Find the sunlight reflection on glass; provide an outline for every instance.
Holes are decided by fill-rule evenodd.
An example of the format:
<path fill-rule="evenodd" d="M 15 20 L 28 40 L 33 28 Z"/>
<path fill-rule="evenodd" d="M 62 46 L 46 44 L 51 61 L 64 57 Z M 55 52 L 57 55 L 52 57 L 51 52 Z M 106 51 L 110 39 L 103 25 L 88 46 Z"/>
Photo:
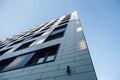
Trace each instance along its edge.
<path fill-rule="evenodd" d="M 10 49 L 10 50 L 4 53 L 5 54 L 6 54 L 10 53 L 14 51 L 14 49 Z"/>
<path fill-rule="evenodd" d="M 34 42 L 29 46 L 33 46 L 36 42 Z"/>
<path fill-rule="evenodd" d="M 23 56 L 17 58 L 8 66 L 11 67 L 9 66 L 14 66 L 20 63 L 24 58 Z"/>
<path fill-rule="evenodd" d="M 42 34 L 42 36 L 46 35 L 50 32 L 46 32 Z"/>
<path fill-rule="evenodd" d="M 81 32 L 82 30 L 81 26 L 80 28 L 79 26 L 76 30 L 77 32 Z"/>
<path fill-rule="evenodd" d="M 46 39 L 42 39 L 37 42 L 36 43 L 36 44 L 40 44 L 44 42 L 43 41 Z"/>
<path fill-rule="evenodd" d="M 80 50 L 83 50 L 87 48 L 85 40 L 81 40 L 83 41 L 80 41 L 79 46 L 80 44 Z"/>

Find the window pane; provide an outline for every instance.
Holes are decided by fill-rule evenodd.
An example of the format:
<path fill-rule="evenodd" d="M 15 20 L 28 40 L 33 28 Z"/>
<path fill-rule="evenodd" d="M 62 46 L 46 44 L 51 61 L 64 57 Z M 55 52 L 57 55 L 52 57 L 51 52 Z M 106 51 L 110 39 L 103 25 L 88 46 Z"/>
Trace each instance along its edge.
<path fill-rule="evenodd" d="M 16 58 L 11 58 L 7 59 L 0 61 L 0 71 L 4 70 L 4 68 L 5 68 Z"/>
<path fill-rule="evenodd" d="M 66 28 L 61 28 L 63 29 L 57 30 L 51 33 L 53 34 L 50 35 L 54 35 L 57 34 L 66 30 Z"/>
<path fill-rule="evenodd" d="M 1 49 L 5 46 L 1 46 L 0 49 Z"/>
<path fill-rule="evenodd" d="M 45 42 L 59 38 L 63 37 L 64 33 L 65 32 L 63 32 L 53 35 L 49 35 L 48 38 L 43 42 Z"/>
<path fill-rule="evenodd" d="M 15 50 L 15 51 L 23 49 L 29 47 L 35 40 L 28 42 L 23 44 Z"/>
<path fill-rule="evenodd" d="M 50 55 L 52 56 L 48 56 L 46 60 L 46 61 L 50 61 L 54 60 L 55 56 L 56 55 Z"/>
<path fill-rule="evenodd" d="M 45 58 L 45 57 L 41 58 L 36 62 L 39 63 L 43 63 L 43 62 Z"/>
<path fill-rule="evenodd" d="M 59 44 L 55 45 L 41 49 L 35 52 L 35 56 L 34 54 L 33 56 L 29 61 L 27 64 L 27 66 L 28 66 L 40 63 L 44 63 L 46 60 L 46 62 L 49 61 L 53 61 L 55 58 L 55 56 L 58 50 L 59 46 Z"/>
<path fill-rule="evenodd" d="M 24 40 L 19 40 L 21 41 L 17 41 L 13 43 L 10 45 L 8 46 L 11 46 L 22 42 Z"/>
<path fill-rule="evenodd" d="M 3 71 L 9 70 L 17 68 L 23 67 L 33 55 L 35 53 L 30 53 L 32 54 L 28 54 L 26 55 L 20 56 L 14 59 Z"/>
<path fill-rule="evenodd" d="M 9 50 L 12 48 L 0 51 L 0 56 L 9 51 Z"/>

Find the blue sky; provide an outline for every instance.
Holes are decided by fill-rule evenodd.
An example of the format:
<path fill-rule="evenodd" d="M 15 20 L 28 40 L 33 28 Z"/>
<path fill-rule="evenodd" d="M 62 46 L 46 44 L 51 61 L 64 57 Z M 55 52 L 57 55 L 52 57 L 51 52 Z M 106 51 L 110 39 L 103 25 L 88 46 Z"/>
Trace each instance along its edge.
<path fill-rule="evenodd" d="M 8 37 L 12 35 L 23 31 L 28 29 L 32 27 L 40 24 L 54 19 L 60 17 L 64 15 L 72 12 L 77 11 L 82 25 L 83 29 L 87 42 L 91 55 L 94 65 L 98 79 L 99 80 L 120 80 L 120 76 L 119 78 L 120 72 L 120 62 L 119 64 L 120 58 L 120 46 L 119 48 L 120 42 L 120 36 L 119 38 L 120 30 L 120 1 L 118 0 L 0 0 L 0 39 L 2 39 Z"/>

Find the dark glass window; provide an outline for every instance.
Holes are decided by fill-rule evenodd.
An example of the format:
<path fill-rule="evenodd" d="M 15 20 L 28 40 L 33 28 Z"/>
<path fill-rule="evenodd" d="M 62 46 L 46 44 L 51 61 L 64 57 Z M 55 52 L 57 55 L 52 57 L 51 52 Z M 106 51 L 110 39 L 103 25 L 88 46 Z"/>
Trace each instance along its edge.
<path fill-rule="evenodd" d="M 69 22 L 69 20 L 67 20 L 60 22 L 59 25 L 61 25 Z"/>
<path fill-rule="evenodd" d="M 29 47 L 35 40 L 28 42 L 23 44 L 15 50 L 15 51 L 23 49 Z"/>
<path fill-rule="evenodd" d="M 0 46 L 0 50 L 1 49 L 5 46 Z"/>
<path fill-rule="evenodd" d="M 65 20 L 70 19 L 71 15 L 72 14 L 67 14 L 63 20 Z"/>
<path fill-rule="evenodd" d="M 48 37 L 45 41 L 45 42 L 48 41 L 59 38 L 63 37 L 64 34 L 67 26 L 67 24 L 63 25 L 59 27 L 55 28 L 55 29 Z"/>
<path fill-rule="evenodd" d="M 38 50 L 36 53 L 30 60 L 27 64 L 27 66 L 36 64 L 37 62 L 42 63 L 44 62 L 45 58 L 45 54 L 44 54 L 40 52 L 38 54 Z"/>
<path fill-rule="evenodd" d="M 61 22 L 69 21 L 70 18 L 64 18 Z"/>
<path fill-rule="evenodd" d="M 54 61 L 58 50 L 59 49 L 59 45 L 61 44 L 57 44 L 55 45 L 41 49 L 33 52 L 30 52 L 30 53 L 18 56 L 6 59 L 0 61 L 0 72 L 4 71 L 8 71 L 11 70 L 25 67 L 30 66 L 37 64 L 49 62 Z"/>
<path fill-rule="evenodd" d="M 43 29 L 40 31 L 44 31 L 48 29 L 58 21 L 58 19 L 55 20 L 51 23 L 48 25 Z"/>
<path fill-rule="evenodd" d="M 52 46 L 42 49 L 41 49 L 37 51 L 36 52 L 35 54 L 27 64 L 27 65 L 31 65 L 36 64 L 43 63 L 51 61 L 54 61 L 55 57 L 59 47 L 59 44 Z"/>
<path fill-rule="evenodd" d="M 13 61 L 12 59 L 12 63 L 11 61 L 3 70 L 4 71 L 10 70 L 22 67 L 26 66 L 25 65 L 33 55 L 35 53 L 32 53 L 28 54 L 21 56 L 16 57 Z"/>
<path fill-rule="evenodd" d="M 45 41 L 45 42 L 55 39 L 63 37 L 64 33 L 65 32 L 62 32 L 54 35 L 50 35 Z"/>
<path fill-rule="evenodd" d="M 65 25 L 62 25 L 54 29 L 54 31 L 62 29 L 67 27 L 67 24 L 63 24 Z"/>
<path fill-rule="evenodd" d="M 11 59 L 7 59 L 0 61 L 0 72 L 12 62 L 15 58 L 9 58 Z"/>
<path fill-rule="evenodd" d="M 20 40 L 15 42 L 8 46 L 11 46 L 22 42 L 24 40 Z"/>
<path fill-rule="evenodd" d="M 12 48 L 0 51 L 0 57 L 2 55 L 11 49 Z"/>
<path fill-rule="evenodd" d="M 65 16 L 65 18 L 63 18 L 63 20 L 58 24 L 61 25 L 67 23 L 68 23 L 70 18 L 71 14 L 67 14 L 69 15 Z"/>
<path fill-rule="evenodd" d="M 68 14 L 68 15 L 63 18 L 63 20 L 58 24 L 61 25 L 69 22 L 71 14 Z"/>
<path fill-rule="evenodd" d="M 66 31 L 64 30 L 66 30 L 67 24 L 66 24 L 64 25 L 63 25 L 59 27 L 55 28 L 55 30 L 50 34 L 53 35 Z"/>
<path fill-rule="evenodd" d="M 63 28 L 59 30 L 57 30 L 53 32 L 52 32 L 51 36 L 52 35 L 58 34 L 65 31 L 66 29 L 67 28 Z"/>

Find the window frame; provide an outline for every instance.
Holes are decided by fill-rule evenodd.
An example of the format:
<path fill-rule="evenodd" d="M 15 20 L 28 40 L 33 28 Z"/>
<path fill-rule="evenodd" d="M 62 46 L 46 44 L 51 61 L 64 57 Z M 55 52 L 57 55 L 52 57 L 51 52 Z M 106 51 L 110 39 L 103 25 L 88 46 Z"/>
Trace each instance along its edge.
<path fill-rule="evenodd" d="M 6 49 L 0 51 L 0 56 L 4 55 L 5 53 L 12 49 L 13 48 L 10 48 Z"/>
<path fill-rule="evenodd" d="M 15 57 L 8 58 L 0 61 L 0 73 L 2 73 L 2 72 L 12 71 L 12 70 L 21 69 L 21 68 L 26 68 L 26 67 L 35 66 L 35 65 L 44 64 L 44 63 L 52 62 L 55 61 L 58 52 L 60 47 L 60 43 L 59 44 L 52 45 L 35 51 L 29 52 L 28 53 L 25 53 L 21 55 L 15 56 Z M 44 61 L 42 63 L 37 63 L 37 61 L 35 63 L 32 64 L 31 63 L 29 63 L 31 59 L 32 60 L 33 57 L 34 57 L 34 55 L 38 54 L 37 52 L 41 52 L 42 50 L 46 52 L 46 50 L 50 50 L 51 49 L 53 51 L 54 50 L 54 52 L 51 54 L 54 55 L 54 59 L 49 61 L 46 61 L 49 56 L 52 56 L 47 54 L 47 55 L 45 54 L 45 58 Z M 23 64 L 23 66 L 11 69 L 13 69 L 5 70 L 5 68 L 7 68 L 7 66 L 9 66 L 11 63 L 14 62 L 15 59 L 22 56 L 30 55 L 31 57 L 29 59 L 25 64 Z M 2 63 L 2 66 L 1 66 Z M 39 54 L 41 54 L 39 53 Z M 38 59 L 40 58 L 40 57 Z M 5 63 L 3 64 L 3 63 Z M 30 54 L 31 54 L 31 55 Z M 35 58 L 36 59 L 36 58 Z"/>
<path fill-rule="evenodd" d="M 33 41 L 29 41 L 20 45 L 18 48 L 13 51 L 13 52 L 17 51 L 28 48 L 31 44 L 35 42 L 37 40 L 31 40 Z M 28 46 L 25 46 L 26 45 Z M 26 47 L 23 47 L 24 46 Z"/>
<path fill-rule="evenodd" d="M 64 24 L 64 25 L 56 27 L 45 40 L 43 43 L 46 42 L 50 41 L 55 39 L 64 37 L 64 35 L 66 31 L 68 24 Z M 65 29 L 61 32 L 56 33 L 58 34 L 51 35 L 56 31 L 63 30 L 61 29 Z M 57 36 L 58 35 L 60 36 Z M 55 37 L 56 36 L 58 37 Z"/>
<path fill-rule="evenodd" d="M 26 66 L 25 66 L 32 56 L 36 53 L 32 53 L 32 52 L 28 54 L 22 55 L 16 57 L 14 57 L 14 59 L 2 71 L 10 71 L 10 70 L 18 69 Z M 20 60 L 20 58 L 22 59 Z M 20 62 L 18 60 L 20 60 Z M 17 61 L 18 61 L 18 64 Z M 21 57 L 22 57 L 22 58 Z"/>

